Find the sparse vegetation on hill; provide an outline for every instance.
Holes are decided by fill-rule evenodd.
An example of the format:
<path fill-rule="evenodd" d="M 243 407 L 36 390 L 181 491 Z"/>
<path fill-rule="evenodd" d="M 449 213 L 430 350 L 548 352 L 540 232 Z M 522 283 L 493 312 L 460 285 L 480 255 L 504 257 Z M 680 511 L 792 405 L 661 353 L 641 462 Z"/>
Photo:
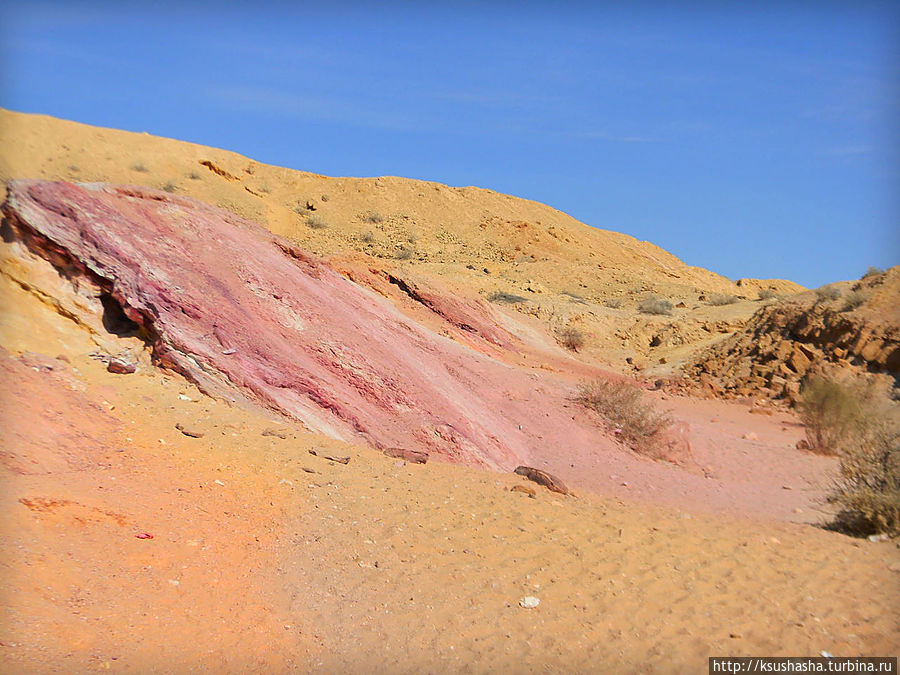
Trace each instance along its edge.
<path fill-rule="evenodd" d="M 775 298 L 777 294 L 774 290 L 770 289 L 761 289 L 758 294 L 758 299 L 761 301 L 767 300 Z"/>
<path fill-rule="evenodd" d="M 708 304 L 715 306 L 722 306 L 736 303 L 738 300 L 737 296 L 726 294 L 714 293 L 709 296 Z"/>
<path fill-rule="evenodd" d="M 863 305 L 868 297 L 868 293 L 860 290 L 852 290 L 845 296 L 842 311 L 851 311 Z"/>
<path fill-rule="evenodd" d="M 834 527 L 851 533 L 864 535 L 877 533 L 900 534 L 900 423 L 895 405 L 870 386 L 846 383 L 819 377 L 809 378 L 800 398 L 800 415 L 805 425 L 810 446 L 818 451 L 836 455 L 840 458 L 840 473 L 827 500 L 839 508 Z"/>
<path fill-rule="evenodd" d="M 653 296 L 643 301 L 639 306 L 639 311 L 649 314 L 658 315 L 671 315 L 673 309 L 673 305 L 670 301 Z"/>
<path fill-rule="evenodd" d="M 833 285 L 825 285 L 814 290 L 816 297 L 816 302 L 826 302 L 838 299 L 841 295 L 841 290 L 837 287 Z"/>
<path fill-rule="evenodd" d="M 306 218 L 306 225 L 312 229 L 327 229 L 327 223 L 324 219 L 319 216 L 315 215 L 308 215 Z"/>
<path fill-rule="evenodd" d="M 615 434 L 623 439 L 636 452 L 655 458 L 662 458 L 664 454 L 664 434 L 673 421 L 667 412 L 660 411 L 650 402 L 645 399 L 641 390 L 630 381 L 598 379 L 584 384 L 579 388 L 578 399 L 581 404 L 599 414 Z"/>

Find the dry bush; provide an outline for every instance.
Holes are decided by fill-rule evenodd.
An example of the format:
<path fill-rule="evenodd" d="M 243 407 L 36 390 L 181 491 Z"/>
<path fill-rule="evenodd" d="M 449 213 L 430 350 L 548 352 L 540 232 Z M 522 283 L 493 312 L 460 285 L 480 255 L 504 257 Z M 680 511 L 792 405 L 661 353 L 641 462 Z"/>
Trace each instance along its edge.
<path fill-rule="evenodd" d="M 865 274 L 861 278 L 863 279 L 874 276 L 879 276 L 885 273 L 885 270 L 874 266 L 869 266 Z"/>
<path fill-rule="evenodd" d="M 821 452 L 837 455 L 840 461 L 840 472 L 827 499 L 839 509 L 832 527 L 842 531 L 863 535 L 879 533 L 900 535 L 900 419 L 895 404 L 869 386 L 845 383 L 814 376 L 806 384 L 800 398 L 801 419 L 807 427 L 807 435 L 811 446 Z"/>
<path fill-rule="evenodd" d="M 367 211 L 363 216 L 362 220 L 369 223 L 376 224 L 382 223 L 384 220 L 383 216 L 380 213 L 372 211 Z"/>
<path fill-rule="evenodd" d="M 558 333 L 558 341 L 566 348 L 577 353 L 585 344 L 585 335 L 581 330 L 573 326 L 567 326 Z"/>
<path fill-rule="evenodd" d="M 621 299 L 617 298 L 608 298 L 603 301 L 603 304 L 607 307 L 612 308 L 616 308 L 616 309 L 621 307 L 622 303 Z"/>
<path fill-rule="evenodd" d="M 491 302 L 503 304 L 514 304 L 528 301 L 525 297 L 502 291 L 495 291 L 488 295 L 488 300 Z"/>
<path fill-rule="evenodd" d="M 855 290 L 848 293 L 844 298 L 844 302 L 841 311 L 845 312 L 854 310 L 864 304 L 868 297 L 868 293 L 861 290 Z"/>
<path fill-rule="evenodd" d="M 831 285 L 826 285 L 813 290 L 816 296 L 816 302 L 824 302 L 836 300 L 841 296 L 841 291 L 838 287 Z"/>
<path fill-rule="evenodd" d="M 620 381 L 599 379 L 592 382 L 583 384 L 579 389 L 578 400 L 581 404 L 597 412 L 603 419 L 634 451 L 655 458 L 662 458 L 666 456 L 665 437 L 673 422 L 669 413 L 657 409 L 652 403 L 645 400 L 642 392 L 635 384 L 624 380 Z"/>
<path fill-rule="evenodd" d="M 739 299 L 735 296 L 726 294 L 714 293 L 709 296 L 708 303 L 709 305 L 718 306 L 722 306 L 736 303 Z"/>
<path fill-rule="evenodd" d="M 408 260 L 413 258 L 414 253 L 410 248 L 402 247 L 395 253 L 394 258 L 398 260 Z"/>
<path fill-rule="evenodd" d="M 776 292 L 771 289 L 761 289 L 758 294 L 758 299 L 761 301 L 772 299 L 776 297 Z"/>
<path fill-rule="evenodd" d="M 364 243 L 370 244 L 375 242 L 376 240 L 375 234 L 370 231 L 361 235 L 360 239 Z"/>
<path fill-rule="evenodd" d="M 828 498 L 829 502 L 838 506 L 839 510 L 835 520 L 835 526 L 844 531 L 864 535 L 883 533 L 893 536 L 900 535 L 900 431 L 896 424 L 892 425 L 887 420 L 870 418 L 868 422 L 871 426 L 861 432 L 860 436 L 841 448 L 840 473 Z"/>
<path fill-rule="evenodd" d="M 197 172 L 195 171 L 191 171 L 188 175 L 187 177 L 191 180 L 199 180 L 201 179 L 201 175 Z"/>
<path fill-rule="evenodd" d="M 638 308 L 640 312 L 656 315 L 671 315 L 673 308 L 671 301 L 652 296 L 642 302 Z"/>
<path fill-rule="evenodd" d="M 806 436 L 811 450 L 822 454 L 837 455 L 842 442 L 859 426 L 863 414 L 862 393 L 859 387 L 842 383 L 819 376 L 812 376 L 804 384 L 798 403 L 800 419 L 806 428 Z"/>
<path fill-rule="evenodd" d="M 312 229 L 326 229 L 327 225 L 326 221 L 319 216 L 313 215 L 308 215 L 306 218 L 306 225 Z"/>
<path fill-rule="evenodd" d="M 177 183 L 174 181 L 169 181 L 163 185 L 161 189 L 166 192 L 173 193 L 177 191 L 178 187 Z"/>
<path fill-rule="evenodd" d="M 145 173 L 149 171 L 145 164 L 141 161 L 137 161 L 130 166 L 130 169 L 137 172 Z"/>

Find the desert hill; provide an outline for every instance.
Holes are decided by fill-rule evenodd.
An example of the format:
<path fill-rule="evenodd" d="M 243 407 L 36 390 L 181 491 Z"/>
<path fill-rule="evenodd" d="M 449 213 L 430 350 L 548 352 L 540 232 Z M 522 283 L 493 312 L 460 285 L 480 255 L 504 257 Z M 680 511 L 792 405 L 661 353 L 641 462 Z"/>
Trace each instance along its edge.
<path fill-rule="evenodd" d="M 545 206 L 481 190 L 397 179 L 329 178 L 261 165 L 221 150 L 6 111 L 0 115 L 0 175 L 4 182 L 0 252 L 0 563 L 0 672 L 525 672 L 611 670 L 667 673 L 705 670 L 709 655 L 890 654 L 898 642 L 900 547 L 882 536 L 854 539 L 822 527 L 834 513 L 825 500 L 838 460 L 796 448 L 805 433 L 795 414 L 756 395 L 738 402 L 673 394 L 661 386 L 640 391 L 644 401 L 671 416 L 663 458 L 654 460 L 578 400 L 584 381 L 626 382 L 606 369 L 669 373 L 705 362 L 733 393 L 741 378 L 768 377 L 768 335 L 785 328 L 770 317 L 785 308 L 829 325 L 849 320 L 852 331 L 828 337 L 815 321 L 781 340 L 810 344 L 837 367 L 853 336 L 884 318 L 886 327 L 851 356 L 890 368 L 892 292 L 899 268 L 844 286 L 841 301 L 782 282 L 730 281 L 684 264 L 654 246 L 584 226 Z M 519 463 L 554 475 L 556 492 L 513 471 Z M 637 312 L 652 293 L 672 302 L 671 315 Z M 585 345 L 565 350 L 566 328 L 584 332 Z M 791 296 L 783 303 L 760 298 L 760 290 Z M 752 366 L 733 374 L 731 358 Z M 856 290 L 861 303 L 843 311 Z"/>
<path fill-rule="evenodd" d="M 657 374 L 671 373 L 695 351 L 742 327 L 758 307 L 758 293 L 764 289 L 782 296 L 804 290 L 799 285 L 783 280 L 730 280 L 703 269 L 687 265 L 659 247 L 623 234 L 589 227 L 548 206 L 483 189 L 396 178 L 335 178 L 261 164 L 236 153 L 148 135 L 94 127 L 44 116 L 0 111 L 0 181 L 16 177 L 143 185 L 203 200 L 259 223 L 313 254 L 349 259 L 346 268 L 412 269 L 459 294 L 476 294 L 505 301 L 517 312 L 535 317 L 544 329 L 558 339 L 569 329 L 584 337 L 579 351 L 589 360 L 600 360 L 625 373 L 655 365 Z M 638 305 L 659 296 L 673 305 L 671 317 L 637 312 Z M 734 297 L 735 303 L 723 308 L 708 304 L 709 297 Z"/>

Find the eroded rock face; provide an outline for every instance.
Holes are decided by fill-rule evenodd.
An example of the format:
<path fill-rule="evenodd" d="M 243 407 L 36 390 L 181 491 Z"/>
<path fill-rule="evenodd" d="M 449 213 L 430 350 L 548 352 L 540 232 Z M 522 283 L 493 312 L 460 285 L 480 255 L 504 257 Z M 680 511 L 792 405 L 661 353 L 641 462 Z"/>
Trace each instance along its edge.
<path fill-rule="evenodd" d="M 839 305 L 835 307 L 790 303 L 781 305 L 770 305 L 759 310 L 744 329 L 727 338 L 701 355 L 694 364 L 686 369 L 688 374 L 716 390 L 739 395 L 761 394 L 793 400 L 800 390 L 800 382 L 809 372 L 841 368 L 890 376 L 896 382 L 900 381 L 900 330 L 895 317 L 877 308 L 864 306 L 857 311 L 842 311 Z M 895 268 L 885 275 L 900 289 L 900 276 Z"/>
<path fill-rule="evenodd" d="M 7 231 L 54 264 L 66 277 L 88 279 L 109 299 L 113 299 L 151 342 L 156 360 L 186 376 L 208 392 L 236 400 L 244 399 L 273 408 L 304 423 L 308 428 L 337 438 L 366 440 L 377 447 L 410 447 L 465 462 L 499 468 L 514 468 L 528 451 L 517 438 L 515 422 L 503 416 L 500 393 L 511 375 L 504 366 L 447 340 L 442 340 L 404 316 L 384 298 L 340 276 L 327 265 L 253 223 L 201 202 L 146 188 L 12 180 L 3 209 Z M 422 298 L 427 292 L 409 287 Z"/>

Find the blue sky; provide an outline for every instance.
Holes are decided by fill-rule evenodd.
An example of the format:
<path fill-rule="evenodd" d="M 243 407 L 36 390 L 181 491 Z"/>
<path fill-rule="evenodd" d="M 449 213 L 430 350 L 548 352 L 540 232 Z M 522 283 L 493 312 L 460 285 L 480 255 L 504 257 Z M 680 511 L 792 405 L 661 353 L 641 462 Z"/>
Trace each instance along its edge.
<path fill-rule="evenodd" d="M 859 277 L 868 267 L 900 264 L 900 91 L 900 11 L 891 3 L 768 3 L 725 10 L 718 4 L 441 3 L 168 3 L 0 2 L 0 106 L 93 124 L 156 134 L 233 150 L 263 162 L 332 175 L 394 175 L 489 188 L 550 204 L 593 226 L 624 232 L 660 245 L 690 263 L 731 277 L 786 277 L 808 286 Z"/>

